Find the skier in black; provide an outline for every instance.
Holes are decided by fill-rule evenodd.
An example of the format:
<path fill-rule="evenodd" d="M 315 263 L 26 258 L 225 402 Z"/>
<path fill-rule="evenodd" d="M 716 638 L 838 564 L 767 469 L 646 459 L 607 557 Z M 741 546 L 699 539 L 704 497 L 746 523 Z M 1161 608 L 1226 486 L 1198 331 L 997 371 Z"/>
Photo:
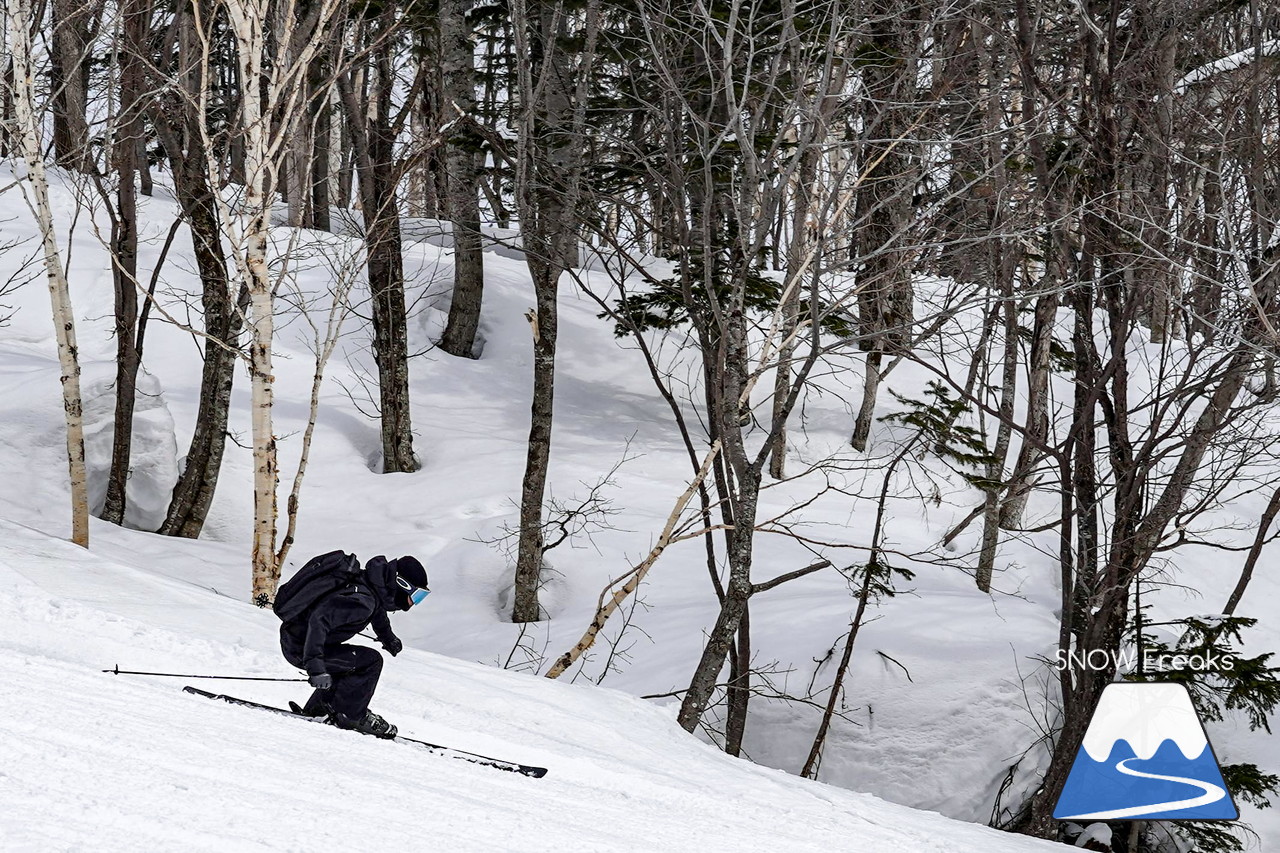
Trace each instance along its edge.
<path fill-rule="evenodd" d="M 382 671 L 383 657 L 374 649 L 344 642 L 370 625 L 382 647 L 394 657 L 404 646 L 391 629 L 387 611 L 409 609 L 429 593 L 427 573 L 421 563 L 411 555 L 390 561 L 380 555 L 369 560 L 364 569 L 349 582 L 316 601 L 301 617 L 284 623 L 280 633 L 282 652 L 290 664 L 306 670 L 314 691 L 301 712 L 310 716 L 329 716 L 334 725 L 389 739 L 397 734 L 397 728 L 367 709 Z"/>

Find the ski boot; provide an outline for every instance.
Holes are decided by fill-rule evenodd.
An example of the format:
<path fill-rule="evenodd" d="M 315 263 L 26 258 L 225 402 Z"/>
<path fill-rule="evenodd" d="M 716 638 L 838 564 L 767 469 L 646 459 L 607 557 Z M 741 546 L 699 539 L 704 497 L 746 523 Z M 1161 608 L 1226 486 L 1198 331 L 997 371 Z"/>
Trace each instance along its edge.
<path fill-rule="evenodd" d="M 382 717 L 371 711 L 367 710 L 359 720 L 352 720 L 340 714 L 333 714 L 333 723 L 339 727 L 384 739 L 394 739 L 398 732 L 397 727 L 389 723 Z"/>

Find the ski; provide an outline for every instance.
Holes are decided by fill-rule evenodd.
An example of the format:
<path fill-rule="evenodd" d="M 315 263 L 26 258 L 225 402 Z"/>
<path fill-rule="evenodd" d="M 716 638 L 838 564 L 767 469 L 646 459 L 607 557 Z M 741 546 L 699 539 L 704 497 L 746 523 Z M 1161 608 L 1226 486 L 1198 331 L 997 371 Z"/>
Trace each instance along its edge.
<path fill-rule="evenodd" d="M 411 744 L 441 757 L 456 759 L 479 765 L 516 773 L 534 778 L 540 778 L 546 775 L 547 768 L 526 765 L 488 757 L 431 743 L 401 735 L 389 740 Z M 296 711 L 277 707 L 223 694 L 214 693 L 186 685 L 184 692 L 241 706 L 248 707 L 323 725 L 329 724 L 324 718 L 307 716 Z"/>

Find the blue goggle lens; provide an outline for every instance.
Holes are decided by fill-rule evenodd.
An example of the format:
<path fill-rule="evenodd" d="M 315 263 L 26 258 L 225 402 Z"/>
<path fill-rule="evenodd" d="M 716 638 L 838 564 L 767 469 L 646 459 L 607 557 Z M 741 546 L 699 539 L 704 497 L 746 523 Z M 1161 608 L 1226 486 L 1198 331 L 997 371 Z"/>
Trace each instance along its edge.
<path fill-rule="evenodd" d="M 403 578 L 397 576 L 396 581 L 399 587 L 407 593 L 411 603 L 415 605 L 421 603 L 430 593 L 429 588 L 417 588 Z"/>

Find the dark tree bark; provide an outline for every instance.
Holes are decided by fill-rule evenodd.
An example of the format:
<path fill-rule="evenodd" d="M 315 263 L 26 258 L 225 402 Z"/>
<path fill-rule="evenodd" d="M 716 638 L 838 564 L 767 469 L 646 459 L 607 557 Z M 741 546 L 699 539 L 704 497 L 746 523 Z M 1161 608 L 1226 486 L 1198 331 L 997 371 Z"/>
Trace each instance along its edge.
<path fill-rule="evenodd" d="M 522 486 L 517 563 L 514 581 L 513 622 L 531 622 L 542 617 L 537 595 L 545 549 L 542 515 L 550 455 L 554 396 L 559 280 L 566 268 L 577 263 L 579 230 L 578 207 L 581 191 L 587 86 L 594 51 L 599 3 L 591 0 L 585 12 L 585 43 L 572 57 L 565 5 L 559 0 L 535 0 L 519 3 L 511 18 L 524 48 L 520 61 L 527 64 L 519 88 L 528 133 L 518 190 L 524 252 L 534 287 L 536 308 L 533 317 L 533 395 L 529 438 Z"/>
<path fill-rule="evenodd" d="M 233 300 L 222 241 L 219 211 L 206 174 L 207 155 L 200 130 L 201 117 L 193 111 L 191 99 L 177 96 L 150 104 L 151 120 L 170 164 L 176 195 L 191 233 L 194 255 L 202 286 L 201 297 L 204 327 L 203 362 L 198 412 L 183 468 L 159 533 L 193 539 L 199 537 L 214 498 L 226 444 L 231 394 L 238 355 L 238 340 L 248 306 L 247 287 Z M 205 82 L 198 63 L 189 61 L 197 49 L 191 26 L 180 18 L 177 23 L 176 66 L 183 90 L 196 93 Z"/>
<path fill-rule="evenodd" d="M 340 75 L 339 86 L 347 111 L 356 162 L 367 248 L 367 273 L 372 302 L 375 358 L 378 370 L 383 464 L 383 473 L 415 472 L 420 466 L 413 450 L 410 404 L 406 307 L 400 223 L 396 187 L 399 174 L 394 147 L 397 127 L 392 117 L 392 96 L 396 81 L 392 60 L 395 8 L 388 7 L 372 28 L 367 86 L 373 109 L 361 109 L 350 74 Z"/>
<path fill-rule="evenodd" d="M 193 435 L 187 451 L 185 466 L 176 486 L 160 533 L 187 538 L 199 537 L 211 506 L 218 482 L 227 438 L 227 429 L 239 338 L 248 306 L 248 292 L 243 287 L 236 301 L 232 299 L 222 246 L 216 203 L 207 185 L 200 158 L 171 155 L 170 159 L 179 202 L 191 230 L 196 260 L 202 283 L 202 305 L 206 335 L 199 406 Z M 189 139 L 187 144 L 199 147 L 198 139 Z"/>
<path fill-rule="evenodd" d="M 83 3 L 76 0 L 53 0 L 51 5 L 53 44 L 50 54 L 50 82 L 53 89 L 53 137 L 55 162 L 66 169 L 84 170 L 88 162 L 89 129 L 87 116 L 90 54 L 93 35 L 102 7 L 96 3 Z"/>
<path fill-rule="evenodd" d="M 731 655 L 730 676 L 727 688 L 728 707 L 725 726 L 725 753 L 736 757 L 740 756 L 746 729 L 751 691 L 751 650 L 750 609 L 748 600 L 744 607 L 737 631 L 735 644 L 730 648 Z"/>
<path fill-rule="evenodd" d="M 0 156 L 9 157 L 14 157 L 18 147 L 15 143 L 12 130 L 15 119 L 14 104 L 14 67 L 12 58 L 6 57 L 3 69 L 0 73 L 0 134 Z"/>
<path fill-rule="evenodd" d="M 870 24 L 872 30 L 863 67 L 867 128 L 863 159 L 869 172 L 857 190 L 858 245 L 862 260 L 857 281 L 861 348 L 867 352 L 863 399 L 850 442 L 860 452 L 867 447 L 885 354 L 900 353 L 909 347 L 912 332 L 914 291 L 902 241 L 909 219 L 914 182 L 909 148 L 912 120 L 908 105 L 913 101 L 917 74 L 912 29 L 921 13 L 917 4 L 899 6 L 877 1 Z"/>
<path fill-rule="evenodd" d="M 1075 401 L 1069 439 L 1059 461 L 1063 474 L 1063 598 L 1059 651 L 1089 658 L 1095 650 L 1108 662 L 1101 669 L 1070 665 L 1059 675 L 1064 713 L 1046 776 L 1015 825 L 1024 833 L 1053 838 L 1058 828 L 1051 815 L 1102 689 L 1115 677 L 1115 657 L 1130 626 L 1130 595 L 1180 513 L 1187 511 L 1212 450 L 1224 440 L 1236 441 L 1228 426 L 1258 402 L 1238 399 L 1268 337 L 1264 318 L 1273 314 L 1280 273 L 1251 270 L 1255 301 L 1230 325 L 1233 347 L 1207 355 L 1200 347 L 1187 350 L 1194 364 L 1203 359 L 1203 370 L 1188 369 L 1177 384 L 1165 379 L 1161 402 L 1137 441 L 1131 436 L 1127 340 L 1150 315 L 1151 292 L 1135 284 L 1134 272 L 1166 262 L 1165 237 L 1151 245 L 1135 239 L 1151 214 L 1135 206 L 1127 189 L 1133 167 L 1126 124 L 1149 100 L 1134 80 L 1152 70 L 1146 65 L 1172 21 L 1147 18 L 1122 24 L 1118 0 L 1095 0 L 1084 4 L 1078 45 L 1081 74 L 1077 105 L 1081 144 L 1080 154 L 1082 230 L 1070 303 L 1074 310 Z M 1107 528 L 1099 525 L 1102 495 L 1109 494 L 1113 503 Z M 1106 454 L 1098 454 L 1094 437 L 1100 423 L 1106 428 Z M 1176 421 L 1191 405 L 1200 405 L 1194 420 L 1184 425 Z M 1168 78 L 1167 56 L 1155 65 L 1157 76 Z M 1098 335 L 1097 309 L 1105 311 L 1104 335 Z M 1076 539 L 1073 554 L 1068 531 L 1074 520 Z M 1096 345 L 1100 337 L 1110 343 L 1101 354 Z M 1137 169 L 1150 170 L 1139 155 Z M 1066 495 L 1074 494 L 1076 506 L 1070 508 Z M 1267 219 L 1253 210 L 1253 221 Z"/>
<path fill-rule="evenodd" d="M 731 506 L 734 529 L 727 531 L 727 554 L 729 574 L 720 611 L 690 682 L 677 718 L 680 725 L 690 732 L 695 730 L 713 695 L 719 674 L 747 614 L 749 598 L 754 592 L 751 578 L 755 526 L 764 464 L 768 454 L 767 446 L 752 460 L 746 447 L 739 404 L 750 368 L 744 301 L 746 288 L 741 284 L 733 290 L 728 304 L 724 306 L 722 339 L 713 352 L 703 352 L 704 360 L 714 365 L 712 372 L 718 405 L 713 411 L 723 445 L 723 455 L 729 467 L 726 475 L 732 477 L 733 485 L 717 482 Z M 736 693 L 730 703 L 731 713 L 735 702 L 739 703 L 738 717 L 731 728 L 739 738 L 745 726 L 745 701 L 749 692 L 749 660 L 738 654 L 739 673 L 731 673 Z M 724 207 L 713 205 L 718 216 Z"/>
<path fill-rule="evenodd" d="M 328 71 L 327 53 L 312 63 L 309 72 L 309 86 L 312 92 L 325 92 L 313 103 L 314 121 L 314 135 L 311 162 L 309 226 L 326 232 L 331 230 L 331 190 L 330 167 L 331 153 L 330 136 L 332 131 L 331 118 L 333 110 L 329 100 L 330 89 L 324 86 Z"/>
<path fill-rule="evenodd" d="M 982 65 L 994 48 L 988 48 L 986 19 L 992 14 L 982 2 L 972 2 L 961 8 L 956 18 L 945 23 L 943 33 L 946 64 L 938 93 L 950 130 L 950 172 L 940 224 L 939 272 L 944 275 L 963 282 L 982 282 L 990 272 L 984 237 L 989 227 L 988 208 L 993 191 L 987 180 L 989 166 L 984 153 L 982 109 Z"/>
<path fill-rule="evenodd" d="M 117 350 L 112 454 L 102 518 L 110 523 L 123 524 L 125 518 L 132 437 L 132 423 L 136 397 L 136 383 L 140 362 L 136 338 L 139 313 L 137 275 L 137 191 L 136 187 L 138 143 L 143 137 L 141 94 L 143 86 L 142 52 L 145 48 L 150 11 L 145 0 L 128 0 L 121 9 L 124 18 L 119 91 L 119 111 L 113 158 L 117 173 L 116 211 L 111 217 L 112 241 L 112 272 L 115 301 L 115 331 Z"/>
<path fill-rule="evenodd" d="M 483 291 L 483 261 L 480 226 L 479 189 L 483 151 L 479 135 L 473 130 L 476 110 L 474 52 L 471 27 L 466 17 L 473 0 L 442 0 L 440 10 L 441 63 L 443 67 L 443 89 L 448 109 L 445 119 L 455 128 L 447 140 L 447 172 L 449 217 L 451 221 L 454 255 L 454 286 L 447 324 L 440 343 L 441 349 L 454 356 L 475 357 L 475 341 L 481 314 Z"/>
<path fill-rule="evenodd" d="M 1017 44 L 1023 99 L 1022 118 L 1028 127 L 1037 128 L 1028 138 L 1037 194 L 1047 226 L 1043 244 L 1044 274 L 1038 286 L 1039 295 L 1035 304 L 1029 365 L 1026 429 L 1005 500 L 1001 508 L 999 524 L 1003 530 L 1020 528 L 1027 501 L 1034 486 L 1034 470 L 1042 458 L 1049 429 L 1048 397 L 1054 326 L 1059 306 L 1067 244 L 1063 223 L 1064 198 L 1070 198 L 1075 193 L 1074 182 L 1068 180 L 1064 169 L 1052 170 L 1045 145 L 1050 133 L 1041 120 L 1040 93 L 1035 81 L 1035 36 L 1029 10 L 1025 2 L 1019 2 L 1017 8 Z"/>
<path fill-rule="evenodd" d="M 534 277 L 536 309 L 530 316 L 533 329 L 534 372 L 530 427 L 521 495 L 519 548 L 514 579 L 513 622 L 531 622 L 542 618 L 538 595 L 545 544 L 542 515 L 550 454 L 554 404 L 555 360 L 558 317 L 557 304 L 559 271 L 541 265 L 540 274 Z"/>

